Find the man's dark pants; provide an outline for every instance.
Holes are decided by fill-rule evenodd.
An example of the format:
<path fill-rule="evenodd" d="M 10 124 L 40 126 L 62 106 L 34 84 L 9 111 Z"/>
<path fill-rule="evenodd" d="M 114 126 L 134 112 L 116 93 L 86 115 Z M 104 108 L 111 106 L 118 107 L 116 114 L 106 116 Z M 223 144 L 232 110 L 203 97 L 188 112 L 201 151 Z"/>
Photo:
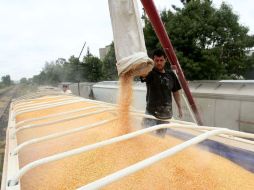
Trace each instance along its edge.
<path fill-rule="evenodd" d="M 167 124 L 170 122 L 168 121 L 159 120 L 147 118 L 143 118 L 142 122 L 142 126 L 145 128 L 150 127 L 156 125 L 163 124 Z M 157 130 L 156 129 L 156 134 L 162 137 L 164 137 L 166 135 L 167 129 L 165 128 Z M 147 112 L 146 114 L 148 114 Z"/>

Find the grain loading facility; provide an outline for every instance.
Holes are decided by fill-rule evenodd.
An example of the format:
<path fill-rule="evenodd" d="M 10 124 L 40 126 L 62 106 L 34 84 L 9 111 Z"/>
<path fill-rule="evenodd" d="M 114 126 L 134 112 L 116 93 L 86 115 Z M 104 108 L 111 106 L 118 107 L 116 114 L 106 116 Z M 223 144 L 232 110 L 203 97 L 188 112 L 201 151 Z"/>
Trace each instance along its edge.
<path fill-rule="evenodd" d="M 7 133 L 5 164 L 2 183 L 2 189 L 92 189 L 242 189 L 253 189 L 254 185 L 253 165 L 253 134 L 221 128 L 203 126 L 201 116 L 193 99 L 178 61 L 159 15 L 152 1 L 145 1 L 141 1 L 170 62 L 176 68 L 176 72 L 198 125 L 193 123 L 170 119 L 168 124 L 163 124 L 143 129 L 140 124 L 142 118 L 158 119 L 134 109 L 127 113 L 131 115 L 131 127 L 126 130 L 121 115 L 122 110 L 113 104 L 85 99 L 69 95 L 54 93 L 38 93 L 21 98 L 12 102 Z M 146 74 L 153 68 L 153 62 L 147 55 L 143 37 L 141 24 L 138 20 L 137 9 L 135 1 L 117 1 L 109 0 L 116 51 L 118 73 L 122 82 L 127 82 L 126 88 L 122 88 L 127 94 L 132 88 L 132 77 Z M 169 129 L 165 139 L 153 135 L 154 131 L 165 128 Z M 128 36 L 121 29 L 128 27 Z M 129 100 L 125 107 L 129 108 Z M 129 22 L 125 27 L 121 26 Z"/>

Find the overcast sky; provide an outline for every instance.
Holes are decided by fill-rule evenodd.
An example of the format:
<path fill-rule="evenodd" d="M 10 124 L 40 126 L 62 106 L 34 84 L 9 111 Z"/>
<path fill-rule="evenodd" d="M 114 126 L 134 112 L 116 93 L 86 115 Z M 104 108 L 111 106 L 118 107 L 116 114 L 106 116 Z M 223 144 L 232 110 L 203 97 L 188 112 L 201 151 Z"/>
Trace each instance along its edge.
<path fill-rule="evenodd" d="M 31 77 L 41 71 L 46 61 L 53 61 L 60 57 L 68 59 L 72 55 L 78 56 L 85 40 L 92 54 L 99 56 L 99 48 L 110 44 L 113 39 L 108 7 L 107 0 L 16 0 L 0 0 L 0 77 L 9 74 L 13 80 L 18 80 L 23 77 Z M 254 34 L 254 21 L 253 0 L 225 0 L 226 3 L 232 5 L 234 12 L 239 15 L 241 24 L 249 27 L 251 34 Z M 171 4 L 181 6 L 180 0 L 154 0 L 159 10 L 166 8 L 171 8 Z M 213 0 L 214 4 L 217 8 L 221 4 L 222 0 Z"/>

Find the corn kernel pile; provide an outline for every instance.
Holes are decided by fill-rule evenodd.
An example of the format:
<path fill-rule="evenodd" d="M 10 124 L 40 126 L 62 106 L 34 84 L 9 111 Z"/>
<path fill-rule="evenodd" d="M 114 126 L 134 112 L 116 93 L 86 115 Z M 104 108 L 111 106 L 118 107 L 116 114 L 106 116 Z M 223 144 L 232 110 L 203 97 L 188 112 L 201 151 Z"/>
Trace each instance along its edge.
<path fill-rule="evenodd" d="M 254 174 L 224 158 L 196 147 L 191 147 L 173 156 L 163 160 L 147 168 L 122 179 L 107 186 L 103 189 L 113 190 L 111 189 L 128 190 L 132 189 L 139 190 L 169 190 L 196 189 L 240 189 L 251 190 L 254 186 Z M 21 188 L 25 190 L 44 190 L 48 189 L 61 190 L 74 189 L 94 181 L 98 179 L 158 153 L 182 142 L 182 141 L 171 136 L 161 138 L 147 134 L 129 140 L 100 148 L 75 156 L 70 157 L 34 168 L 21 178 Z M 20 168 L 31 162 L 51 155 L 115 137 L 126 132 L 126 130 L 119 126 L 119 121 L 115 120 L 110 123 L 69 135 L 42 142 L 27 146 L 19 152 Z M 31 129 L 28 129 L 18 132 L 17 136 L 19 144 L 28 140 L 75 128 L 115 117 L 113 113 L 105 113 L 99 114 Z M 31 118 L 43 116 L 54 113 L 58 113 L 91 106 L 97 103 L 80 102 L 22 114 L 17 116 L 16 122 L 22 121 Z M 28 124 L 45 122 L 57 119 L 64 118 L 64 116 L 59 116 L 53 119 L 46 119 L 30 123 Z M 95 109 L 67 115 L 67 116 L 96 111 Z M 49 101 L 47 99 L 33 101 L 38 102 Z"/>

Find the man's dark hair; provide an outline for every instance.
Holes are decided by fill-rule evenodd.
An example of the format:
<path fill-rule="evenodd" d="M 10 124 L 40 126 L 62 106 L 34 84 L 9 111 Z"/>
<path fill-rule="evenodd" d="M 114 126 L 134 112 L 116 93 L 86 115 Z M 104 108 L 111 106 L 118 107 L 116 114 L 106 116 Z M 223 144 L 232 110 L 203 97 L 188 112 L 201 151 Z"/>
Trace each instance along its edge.
<path fill-rule="evenodd" d="M 153 53 L 153 59 L 156 55 L 158 57 L 164 56 L 162 57 L 166 58 L 166 56 L 163 50 L 161 49 L 156 49 Z"/>

